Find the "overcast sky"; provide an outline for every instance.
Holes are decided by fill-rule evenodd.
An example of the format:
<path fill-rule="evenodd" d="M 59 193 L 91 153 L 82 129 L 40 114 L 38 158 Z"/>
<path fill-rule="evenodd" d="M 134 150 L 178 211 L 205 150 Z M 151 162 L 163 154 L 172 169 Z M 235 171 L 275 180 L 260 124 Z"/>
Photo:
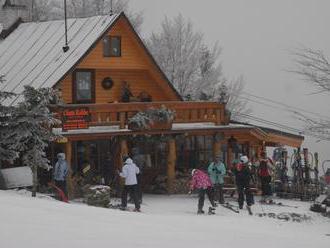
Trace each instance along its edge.
<path fill-rule="evenodd" d="M 322 50 L 330 57 L 330 0 L 130 0 L 132 9 L 144 11 L 145 20 L 142 30 L 143 37 L 147 37 L 151 32 L 159 30 L 161 22 L 165 16 L 172 17 L 180 13 L 194 23 L 196 29 L 204 33 L 206 42 L 213 45 L 218 40 L 223 50 L 221 58 L 225 74 L 230 77 L 244 76 L 246 83 L 245 91 L 254 94 L 328 116 L 330 121 L 330 94 L 310 95 L 316 90 L 297 76 L 285 71 L 292 66 L 292 58 L 289 51 L 302 45 L 311 48 Z M 303 126 L 286 111 L 273 109 L 260 104 L 250 104 L 253 108 L 253 115 L 290 126 L 301 127 Z M 312 150 L 321 152 L 321 160 L 330 159 L 330 143 L 325 141 L 317 142 L 311 138 L 307 137 L 304 145 Z"/>

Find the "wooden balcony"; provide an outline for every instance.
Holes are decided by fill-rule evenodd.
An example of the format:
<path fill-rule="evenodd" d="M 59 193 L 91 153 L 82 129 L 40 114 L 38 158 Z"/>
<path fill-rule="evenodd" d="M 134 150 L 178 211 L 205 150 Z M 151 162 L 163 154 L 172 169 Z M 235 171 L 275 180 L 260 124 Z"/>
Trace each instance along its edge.
<path fill-rule="evenodd" d="M 129 103 L 121 103 L 99 104 L 68 104 L 62 105 L 52 110 L 61 115 L 66 110 L 78 108 L 88 108 L 90 116 L 89 126 L 104 126 L 119 125 L 121 129 L 125 129 L 129 118 L 135 115 L 137 112 L 144 111 L 151 108 L 160 108 L 164 106 L 168 109 L 175 111 L 175 118 L 173 123 L 195 123 L 212 122 L 216 125 L 223 125 L 228 123 L 228 118 L 225 114 L 225 105 L 214 102 L 133 102 Z"/>

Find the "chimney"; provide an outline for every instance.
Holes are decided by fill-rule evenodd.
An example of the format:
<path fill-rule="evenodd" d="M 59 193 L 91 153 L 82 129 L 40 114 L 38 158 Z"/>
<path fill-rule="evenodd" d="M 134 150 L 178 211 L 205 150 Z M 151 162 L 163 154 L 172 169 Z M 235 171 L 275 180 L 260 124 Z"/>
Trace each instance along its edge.
<path fill-rule="evenodd" d="M 32 4 L 34 0 L 0 0 L 0 23 L 2 27 L 3 31 L 4 30 L 10 29 L 20 18 L 23 22 L 27 22 L 31 21 L 31 16 Z"/>

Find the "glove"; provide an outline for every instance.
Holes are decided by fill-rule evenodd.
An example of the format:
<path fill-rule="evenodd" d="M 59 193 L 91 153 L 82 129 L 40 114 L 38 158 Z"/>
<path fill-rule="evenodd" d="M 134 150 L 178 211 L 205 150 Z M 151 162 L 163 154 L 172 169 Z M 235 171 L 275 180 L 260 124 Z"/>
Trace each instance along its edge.
<path fill-rule="evenodd" d="M 188 195 L 191 195 L 192 193 L 191 189 L 188 193 Z"/>

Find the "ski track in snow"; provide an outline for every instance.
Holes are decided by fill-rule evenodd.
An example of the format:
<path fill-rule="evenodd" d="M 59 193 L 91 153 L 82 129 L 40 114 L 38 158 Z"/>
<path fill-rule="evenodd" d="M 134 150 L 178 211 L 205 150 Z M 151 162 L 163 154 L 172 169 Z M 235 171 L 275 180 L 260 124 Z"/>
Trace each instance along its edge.
<path fill-rule="evenodd" d="M 313 247 L 322 248 L 329 247 L 330 241 L 330 220 L 308 210 L 310 203 L 288 200 L 277 200 L 284 204 L 300 207 L 296 208 L 262 205 L 258 203 L 252 207 L 254 213 L 273 213 L 292 212 L 310 215 L 313 220 L 299 223 L 274 219 L 266 217 L 250 216 L 245 208 L 238 214 L 219 206 L 216 210 L 216 215 L 196 215 L 198 197 L 183 195 L 168 196 L 164 195 L 146 195 L 143 200 L 142 213 L 124 212 L 119 210 L 107 209 L 86 206 L 78 201 L 67 204 L 56 201 L 47 196 L 40 195 L 36 198 L 30 198 L 30 192 L 22 191 L 0 191 L 1 202 L 0 207 L 0 248 L 49 248 L 68 247 L 72 248 L 109 247 L 127 248 L 132 247 L 155 247 L 160 248 L 167 247 L 231 247 L 235 248 L 248 247 L 259 248 Z M 210 205 L 206 199 L 204 210 Z M 238 204 L 232 200 L 232 204 Z"/>

